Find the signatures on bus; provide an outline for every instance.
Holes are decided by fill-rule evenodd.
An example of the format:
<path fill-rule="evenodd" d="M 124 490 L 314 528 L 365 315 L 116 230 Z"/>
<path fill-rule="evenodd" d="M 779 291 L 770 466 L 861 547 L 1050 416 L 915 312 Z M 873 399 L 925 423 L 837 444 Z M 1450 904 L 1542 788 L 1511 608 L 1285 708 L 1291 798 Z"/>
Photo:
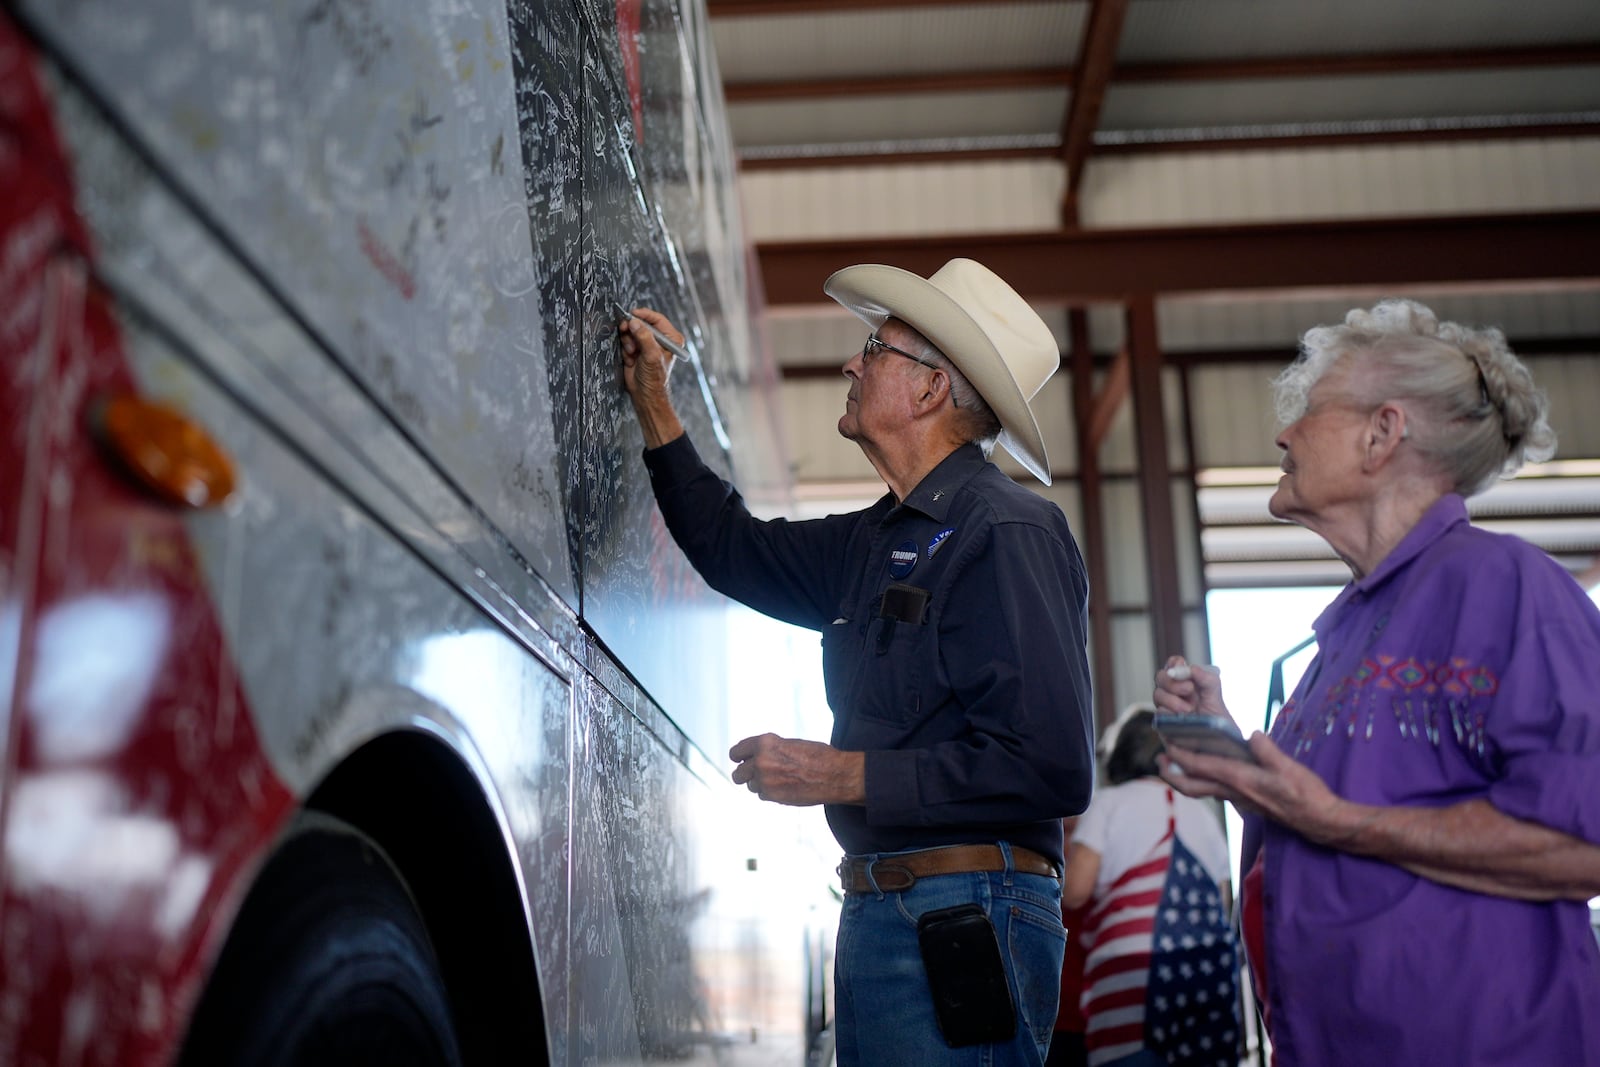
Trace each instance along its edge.
<path fill-rule="evenodd" d="M 327 25 L 342 52 L 362 76 L 368 75 L 379 59 L 392 48 L 392 40 L 383 24 L 377 0 L 315 0 L 309 11 L 301 19 L 305 27 Z"/>

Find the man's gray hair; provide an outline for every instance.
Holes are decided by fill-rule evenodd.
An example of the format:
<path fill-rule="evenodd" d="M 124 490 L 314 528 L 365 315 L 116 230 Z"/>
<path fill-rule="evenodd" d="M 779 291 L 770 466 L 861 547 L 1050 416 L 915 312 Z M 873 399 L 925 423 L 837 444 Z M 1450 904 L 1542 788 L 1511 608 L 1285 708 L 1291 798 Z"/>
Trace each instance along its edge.
<path fill-rule="evenodd" d="M 947 375 L 952 400 L 966 441 L 978 443 L 985 456 L 989 456 L 1002 429 L 1000 419 L 967 378 L 941 350 L 913 328 L 911 334 L 909 349 L 926 360 Z"/>

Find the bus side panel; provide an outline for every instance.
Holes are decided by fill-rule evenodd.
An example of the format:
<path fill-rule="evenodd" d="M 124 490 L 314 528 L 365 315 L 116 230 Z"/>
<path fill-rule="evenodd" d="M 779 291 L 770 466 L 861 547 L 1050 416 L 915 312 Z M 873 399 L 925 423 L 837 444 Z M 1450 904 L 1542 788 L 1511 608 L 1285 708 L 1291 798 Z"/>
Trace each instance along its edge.
<path fill-rule="evenodd" d="M 283 439 L 279 423 L 257 420 L 287 404 L 262 387 L 245 408 L 167 332 L 178 320 L 149 323 L 135 314 L 126 330 L 133 367 L 144 391 L 179 401 L 240 462 L 240 490 L 228 509 L 189 520 L 190 535 L 273 762 L 302 795 L 370 740 L 399 731 L 422 732 L 450 748 L 478 780 L 520 874 L 530 929 L 501 931 L 502 937 L 530 936 L 535 947 L 553 1062 L 565 1062 L 570 984 L 571 732 L 576 721 L 570 683 L 575 664 L 528 633 L 511 630 L 474 603 L 470 569 L 453 569 L 449 554 L 432 554 L 423 540 L 402 538 L 399 506 L 321 456 L 314 468 Z M 200 926 L 165 930 L 156 916 L 127 916 L 156 949 L 149 958 L 186 961 L 186 970 L 146 969 L 149 979 L 170 982 L 170 1007 L 145 1054 L 115 1043 L 132 1035 L 109 1027 L 100 1036 L 104 1063 L 161 1063 L 182 1033 L 183 1015 L 231 913 L 215 901 L 241 895 L 248 870 L 221 867 Z M 134 1009 L 136 989 L 97 990 L 84 984 L 95 968 L 120 966 L 116 960 L 94 959 L 73 978 L 78 994 L 95 990 L 102 1010 Z M 271 834 L 243 831 L 249 803 L 235 802 L 229 836 L 236 847 L 260 853 Z M 207 773 L 193 769 L 171 779 L 178 789 L 167 798 L 177 821 Z M 613 1046 L 636 1041 L 637 1022 L 630 1011 L 604 1016 L 603 1028 Z M 154 730 L 197 724 L 189 707 L 158 705 L 148 713 Z M 618 926 L 609 899 L 592 911 L 598 928 Z M 427 792 L 432 782 L 387 782 L 383 788 Z M 143 767 L 134 759 L 125 780 L 136 781 Z M 281 805 L 267 813 L 276 827 L 284 815 Z M 138 814 L 150 820 L 158 811 L 147 804 Z"/>
<path fill-rule="evenodd" d="M 657 511 L 641 456 L 644 443 L 629 401 L 620 389 L 616 340 L 608 318 L 587 341 L 583 412 L 591 431 L 582 443 L 586 511 L 584 528 L 583 615 L 607 646 L 707 752 L 726 752 L 726 669 L 719 650 L 725 647 L 726 604 L 706 587 L 674 545 Z M 596 306 L 612 294 L 621 302 L 655 306 L 680 324 L 698 321 L 690 292 L 674 274 L 674 264 L 643 198 L 624 97 L 615 93 L 598 62 L 589 62 L 584 71 L 589 109 L 585 126 L 585 277 Z M 725 470 L 695 365 L 676 366 L 669 381 L 686 428 L 703 455 Z"/>
<path fill-rule="evenodd" d="M 584 617 L 608 648 L 708 752 L 725 750 L 725 683 L 712 655 L 725 636 L 725 610 L 683 563 L 656 519 L 639 462 L 640 437 L 618 386 L 614 302 L 656 304 L 686 330 L 698 359 L 674 375 L 680 410 L 701 452 L 724 473 L 735 460 L 756 488 L 774 483 L 772 450 L 728 435 L 778 436 L 743 410 L 756 355 L 743 304 L 725 293 L 746 280 L 729 198 L 732 185 L 720 109 L 699 87 L 712 60 L 697 10 L 666 1 L 571 5 L 425 2 L 407 6 L 329 3 L 294 12 L 264 10 L 248 0 L 220 0 L 197 19 L 183 0 L 153 0 L 128 10 L 107 0 L 60 5 L 37 1 L 24 9 L 143 141 L 309 333 L 527 563 Z M 616 11 L 631 13 L 619 40 Z"/>
<path fill-rule="evenodd" d="M 641 903 L 675 895 L 678 887 L 660 882 L 654 861 L 678 851 L 683 842 L 670 836 L 652 836 L 646 828 L 674 806 L 672 796 L 651 789 L 645 809 L 638 808 L 640 771 L 651 763 L 647 742 L 635 736 L 636 720 L 591 678 L 578 688 L 573 752 L 572 893 L 571 899 L 573 1015 L 570 1019 L 571 1063 L 637 1063 L 654 1041 L 652 1033 L 660 1023 L 643 1015 L 662 976 L 656 973 L 649 955 L 635 956 L 641 938 L 653 933 L 640 911 Z M 638 1018 L 639 1028 L 631 1033 L 606 1024 L 607 1019 Z M 649 855 L 636 850 L 648 839 Z"/>
<path fill-rule="evenodd" d="M 19 810 L 73 815 L 72 830 L 175 824 L 186 851 L 210 804 L 229 814 L 209 829 L 230 849 L 214 867 L 151 883 L 115 917 L 137 936 L 94 941 L 69 961 L 55 932 L 77 927 L 76 911 L 27 924 L 41 936 L 19 951 L 40 968 L 8 969 L 1 982 L 29 982 L 42 1059 L 70 1062 L 59 1034 L 95 1039 L 97 1063 L 161 1063 L 180 1036 L 185 1008 L 292 794 L 303 797 L 365 741 L 400 730 L 437 739 L 471 769 L 519 862 L 555 1062 L 654 1059 L 748 1032 L 773 1059 L 771 1041 L 800 1023 L 793 996 L 758 1003 L 799 950 L 743 868 L 753 836 L 725 831 L 725 609 L 694 576 L 661 528 L 638 457 L 640 436 L 618 387 L 611 300 L 661 305 L 696 339 L 702 365 L 680 367 L 673 386 L 702 454 L 721 472 L 765 452 L 738 434 L 775 431 L 742 415 L 740 375 L 713 390 L 720 349 L 746 343 L 720 292 L 734 278 L 712 231 L 690 233 L 700 200 L 726 197 L 728 175 L 703 158 L 717 140 L 694 90 L 707 45 L 670 4 L 514 5 L 510 21 L 492 3 L 320 4 L 289 12 L 225 0 L 195 18 L 178 2 L 119 5 L 23 5 L 155 155 L 141 162 L 70 88 L 62 91 L 101 257 L 91 278 L 81 248 L 60 276 L 28 263 L 54 296 L 96 302 L 87 356 L 113 361 L 89 378 L 67 365 L 44 381 L 13 379 L 29 414 L 56 389 L 60 416 L 46 433 L 11 423 L 27 452 L 12 470 L 47 461 L 7 530 L 6 611 L 25 581 L 54 582 L 36 546 L 49 544 L 84 592 L 136 603 L 152 589 L 182 626 L 169 665 L 151 669 L 186 686 L 149 702 L 126 767 L 105 778 L 122 807 L 74 810 L 29 792 L 39 738 L 14 730 L 2 784 L 13 827 Z M 132 385 L 193 415 L 240 464 L 240 493 L 227 507 L 188 518 L 136 495 L 89 446 L 85 384 Z M 50 900 L 109 899 L 104 869 L 60 868 Z M 15 690 L 31 686 L 44 627 L 24 597 Z M 640 28 L 633 74 L 612 37 L 616 15 Z M 9 897 L 2 936 L 27 909 Z M 63 460 L 33 447 L 46 438 L 70 452 Z M 60 502 L 62 523 L 27 517 Z M 217 772 L 243 796 L 205 784 Z M 0 1060 L 18 1047 L 0 1031 Z"/>
<path fill-rule="evenodd" d="M 183 1021 L 207 951 L 267 839 L 293 801 L 265 760 L 211 597 L 200 553 L 177 509 L 154 503 L 109 465 L 91 436 L 98 399 L 134 386 L 130 350 L 111 301 L 95 282 L 91 241 L 80 219 L 50 107 L 29 48 L 0 16 L 0 66 L 7 90 L 0 111 L 7 161 L 0 169 L 0 262 L 5 263 L 6 323 L 0 342 L 0 409 L 21 413 L 0 440 L 0 468 L 21 476 L 4 481 L 0 582 L 5 763 L 0 778 L 5 863 L 0 872 L 0 1060 L 21 1063 L 121 1064 L 162 1061 Z"/>
<path fill-rule="evenodd" d="M 431 1 L 400 5 L 339 2 L 265 7 L 250 0 L 215 0 L 199 18 L 186 0 L 90 1 L 63 5 L 41 0 L 23 5 L 29 19 L 159 159 L 161 168 L 270 287 L 305 329 L 554 589 L 575 604 L 576 588 L 566 526 L 569 486 L 553 428 L 564 398 L 552 395 L 549 363 L 576 359 L 571 289 L 548 283 L 570 265 L 529 251 L 545 245 L 546 211 L 527 203 L 510 33 L 502 0 Z M 555 113 L 572 111 L 579 89 L 573 72 L 558 70 L 541 84 Z M 558 240 L 575 245 L 571 224 L 556 212 Z M 552 328 L 562 343 L 552 352 L 545 347 Z"/>
<path fill-rule="evenodd" d="M 42 242 L 5 228 L 7 253 L 41 252 L 18 269 L 35 314 L 16 350 L 6 349 L 6 404 L 27 412 L 13 469 L 32 471 L 16 510 L 33 534 L 8 534 L 9 581 L 40 589 L 19 623 L 17 689 L 37 695 L 19 704 L 17 759 L 2 778 L 8 810 L 2 997 L 22 1009 L 5 1014 L 0 1061 L 131 1065 L 168 1063 L 205 970 L 291 799 L 279 779 L 302 795 L 353 750 L 386 731 L 423 729 L 445 740 L 478 777 L 519 858 L 552 1013 L 551 1042 L 564 1042 L 571 657 L 575 633 L 533 585 L 491 584 L 458 549 L 473 540 L 472 514 L 446 510 L 429 519 L 426 508 L 449 498 L 381 420 L 319 373 L 320 352 L 164 192 L 72 91 L 56 97 L 85 187 Z M 87 417 L 100 394 L 129 390 L 173 404 L 207 430 L 238 464 L 239 488 L 227 505 L 191 517 L 138 491 L 91 438 Z M 342 412 L 337 427 L 316 418 L 301 389 L 313 389 Z M 95 221 L 101 246 L 92 265 L 73 208 Z M 377 468 L 343 448 L 349 433 L 383 457 Z M 43 168 L 56 183 L 67 172 L 57 159 Z M 634 1019 L 621 1015 L 607 1024 L 632 1034 Z"/>
<path fill-rule="evenodd" d="M 584 103 L 579 59 L 584 32 L 577 5 L 506 3 L 517 141 L 503 150 L 520 154 L 527 218 L 525 230 L 531 277 L 537 288 L 540 342 L 552 405 L 545 414 L 556 445 L 555 466 L 549 471 L 531 470 L 525 478 L 556 478 L 562 499 L 572 588 L 560 590 L 575 611 L 580 609 L 582 558 L 583 473 L 578 459 L 585 430 L 581 407 L 582 362 L 579 357 L 584 310 L 582 303 L 583 163 L 580 121 Z"/>
<path fill-rule="evenodd" d="M 720 1057 L 738 1045 L 738 1062 L 779 1065 L 804 1062 L 800 955 L 805 935 L 807 885 L 826 881 L 816 867 L 784 863 L 783 818 L 749 819 L 745 799 L 727 788 L 703 758 L 684 759 L 681 736 L 659 732 L 664 719 L 634 713 L 591 677 L 578 689 L 580 708 L 575 730 L 572 928 L 572 975 L 576 1015 L 570 1020 L 575 1063 L 684 1061 Z M 597 1025 L 608 1014 L 637 1020 L 636 1036 Z"/>

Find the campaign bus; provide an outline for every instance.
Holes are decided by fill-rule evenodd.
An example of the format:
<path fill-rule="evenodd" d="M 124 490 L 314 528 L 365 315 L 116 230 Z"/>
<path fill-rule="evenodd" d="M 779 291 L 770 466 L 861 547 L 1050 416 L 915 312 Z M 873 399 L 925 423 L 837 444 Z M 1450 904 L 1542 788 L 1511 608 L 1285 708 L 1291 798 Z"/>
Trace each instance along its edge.
<path fill-rule="evenodd" d="M 656 513 L 618 366 L 617 305 L 658 307 L 688 334 L 671 386 L 699 450 L 759 508 L 782 509 L 788 488 L 773 367 L 761 341 L 761 289 L 741 227 L 728 130 L 701 0 L 116 0 L 23 0 L 0 9 L 0 852 L 0 1063 L 32 1065 L 805 1063 L 823 1054 L 830 990 L 830 862 L 799 813 L 762 804 L 729 781 L 726 755 L 735 714 L 797 715 L 786 671 L 816 652 L 710 592 L 683 560 Z"/>

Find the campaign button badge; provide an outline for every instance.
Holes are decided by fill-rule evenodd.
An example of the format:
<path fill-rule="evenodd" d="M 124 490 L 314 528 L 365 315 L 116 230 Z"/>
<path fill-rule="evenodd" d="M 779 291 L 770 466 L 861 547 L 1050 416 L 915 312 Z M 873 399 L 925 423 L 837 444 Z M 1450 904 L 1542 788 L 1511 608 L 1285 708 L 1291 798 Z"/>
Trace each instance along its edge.
<path fill-rule="evenodd" d="M 907 540 L 890 552 L 888 572 L 895 579 L 903 579 L 911 573 L 917 563 L 919 556 L 918 547 L 915 542 Z"/>

